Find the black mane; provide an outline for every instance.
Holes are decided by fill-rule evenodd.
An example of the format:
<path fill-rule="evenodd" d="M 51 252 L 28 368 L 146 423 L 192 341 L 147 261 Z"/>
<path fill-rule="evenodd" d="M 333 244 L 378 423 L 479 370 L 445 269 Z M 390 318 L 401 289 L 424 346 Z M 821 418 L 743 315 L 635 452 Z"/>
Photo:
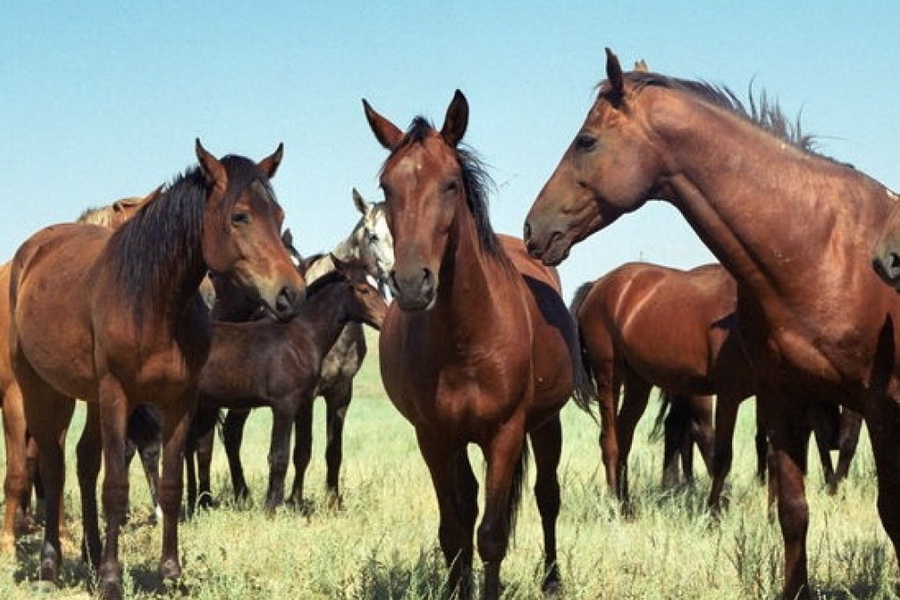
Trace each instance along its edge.
<path fill-rule="evenodd" d="M 144 314 L 160 310 L 178 300 L 177 295 L 186 293 L 185 285 L 198 286 L 207 269 L 202 252 L 202 234 L 204 227 L 226 229 L 228 220 L 223 217 L 221 223 L 204 223 L 206 201 L 210 188 L 199 166 L 195 166 L 174 179 L 156 200 L 144 206 L 114 233 L 109 243 L 108 251 L 116 262 L 116 275 L 125 294 L 135 307 L 135 317 L 139 323 Z M 235 202 L 243 190 L 254 180 L 259 180 L 271 192 L 270 185 L 255 163 L 247 158 L 229 155 L 220 160 L 227 172 L 228 183 L 221 215 L 230 215 Z"/>

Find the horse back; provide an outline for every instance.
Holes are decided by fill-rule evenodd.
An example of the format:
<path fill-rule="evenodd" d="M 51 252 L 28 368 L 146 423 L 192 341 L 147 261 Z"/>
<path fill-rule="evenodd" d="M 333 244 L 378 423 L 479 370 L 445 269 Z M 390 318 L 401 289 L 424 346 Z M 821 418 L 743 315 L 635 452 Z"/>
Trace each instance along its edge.
<path fill-rule="evenodd" d="M 603 276 L 594 283 L 575 315 L 583 344 L 595 363 L 609 362 L 619 366 L 627 365 L 645 378 L 669 389 L 682 390 L 686 393 L 713 393 L 713 378 L 718 369 L 735 376 L 736 361 L 746 361 L 735 349 L 734 315 L 736 302 L 736 283 L 721 265 L 707 265 L 686 271 L 645 263 L 626 263 Z M 726 364 L 718 365 L 720 357 Z M 724 347 L 728 351 L 719 356 Z"/>

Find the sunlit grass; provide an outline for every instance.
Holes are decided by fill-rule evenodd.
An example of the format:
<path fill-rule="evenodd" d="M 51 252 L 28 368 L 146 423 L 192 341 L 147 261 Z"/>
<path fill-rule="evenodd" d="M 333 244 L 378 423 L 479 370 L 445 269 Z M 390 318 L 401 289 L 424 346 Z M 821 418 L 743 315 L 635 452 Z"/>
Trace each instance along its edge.
<path fill-rule="evenodd" d="M 438 598 L 447 573 L 437 543 L 437 509 L 428 475 L 418 453 L 412 429 L 386 399 L 379 380 L 375 347 L 370 343 L 370 355 L 358 378 L 346 425 L 342 510 L 326 508 L 324 484 L 324 411 L 317 405 L 313 461 L 305 482 L 312 510 L 307 516 L 285 509 L 268 516 L 260 509 L 266 481 L 270 414 L 260 409 L 249 420 L 242 453 L 255 506 L 238 508 L 230 504 L 230 482 L 221 446 L 217 444 L 214 459 L 214 489 L 223 506 L 180 525 L 180 538 L 184 575 L 178 590 L 191 598 L 414 599 Z M 716 522 L 705 511 L 708 478 L 702 473 L 694 485 L 675 490 L 661 490 L 661 443 L 648 441 L 655 405 L 651 405 L 637 432 L 630 468 L 635 519 L 624 519 L 606 491 L 600 461 L 597 424 L 571 405 L 564 410 L 564 451 L 559 473 L 564 496 L 558 529 L 559 555 L 566 599 L 774 598 L 781 586 L 782 554 L 780 530 L 769 517 L 765 490 L 754 481 L 753 403 L 749 401 L 743 409 L 735 442 L 735 465 L 727 490 L 731 508 Z M 874 467 L 865 434 L 848 480 L 837 497 L 825 495 L 817 459 L 811 455 L 807 486 L 811 517 L 809 537 L 810 574 L 820 599 L 890 598 L 896 565 L 892 550 L 876 516 Z M 161 530 L 147 524 L 151 510 L 144 480 L 135 463 L 132 480 L 132 518 L 122 541 L 126 591 L 131 598 L 156 598 L 170 593 L 156 576 Z M 540 597 L 541 531 L 531 491 L 525 494 L 514 540 L 503 566 L 504 599 L 528 599 Z M 32 579 L 36 576 L 38 534 L 21 540 L 18 561 L 0 561 L 0 598 L 33 598 Z M 88 598 L 90 575 L 75 551 L 66 555 L 62 586 L 46 598 Z M 77 543 L 80 539 L 78 495 L 74 479 L 74 453 L 70 451 L 67 502 L 69 526 Z M 69 444 L 74 446 L 81 424 L 75 424 Z M 473 452 L 473 465 L 483 464 Z"/>

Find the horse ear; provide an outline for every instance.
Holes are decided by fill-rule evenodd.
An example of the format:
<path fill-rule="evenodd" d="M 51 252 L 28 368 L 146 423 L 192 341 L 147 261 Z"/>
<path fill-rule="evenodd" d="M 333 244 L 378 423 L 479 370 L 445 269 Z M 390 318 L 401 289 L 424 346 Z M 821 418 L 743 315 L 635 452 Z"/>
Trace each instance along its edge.
<path fill-rule="evenodd" d="M 282 242 L 285 247 L 293 247 L 293 237 L 290 228 L 286 228 L 282 234 Z"/>
<path fill-rule="evenodd" d="M 283 143 L 279 143 L 279 145 L 273 154 L 261 160 L 258 164 L 259 168 L 263 171 L 269 179 L 273 178 L 281 162 L 283 155 Z"/>
<path fill-rule="evenodd" d="M 445 115 L 445 120 L 441 130 L 441 134 L 447 144 L 452 147 L 456 147 L 463 137 L 467 128 L 469 111 L 468 103 L 463 93 L 457 89 Z"/>
<path fill-rule="evenodd" d="M 352 195 L 354 204 L 358 211 L 364 215 L 367 213 L 369 206 L 365 199 L 361 195 L 355 187 L 352 190 Z"/>
<path fill-rule="evenodd" d="M 608 47 L 605 49 L 607 58 L 606 66 L 607 78 L 610 85 L 613 99 L 616 105 L 620 105 L 624 99 L 625 95 L 624 90 L 624 82 L 622 69 L 618 58 Z"/>
<path fill-rule="evenodd" d="M 210 186 L 220 185 L 223 189 L 227 187 L 227 174 L 225 169 L 221 162 L 205 149 L 198 138 L 196 138 L 195 149 L 198 160 L 206 180 Z"/>
<path fill-rule="evenodd" d="M 399 144 L 403 137 L 403 132 L 395 125 L 374 110 L 364 98 L 362 101 L 366 117 L 370 127 L 376 138 L 383 147 L 391 151 Z"/>
<path fill-rule="evenodd" d="M 648 66 L 644 59 L 639 59 L 641 60 L 636 61 L 634 67 L 634 71 L 639 72 L 645 72 L 643 73 L 649 72 Z"/>
<path fill-rule="evenodd" d="M 328 256 L 334 265 L 337 270 L 343 273 L 347 270 L 349 263 L 340 259 L 333 253 L 329 252 Z"/>

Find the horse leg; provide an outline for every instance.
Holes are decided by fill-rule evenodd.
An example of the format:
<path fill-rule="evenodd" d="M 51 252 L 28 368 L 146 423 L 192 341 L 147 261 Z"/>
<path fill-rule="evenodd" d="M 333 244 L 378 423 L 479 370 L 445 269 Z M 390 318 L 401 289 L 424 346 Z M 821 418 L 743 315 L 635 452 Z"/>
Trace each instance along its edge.
<path fill-rule="evenodd" d="M 712 454 L 712 482 L 707 504 L 713 515 L 720 515 L 722 508 L 722 495 L 725 481 L 732 465 L 733 451 L 733 438 L 739 406 L 742 400 L 730 394 L 721 394 L 717 397 L 715 411 L 714 448 Z"/>
<path fill-rule="evenodd" d="M 559 414 L 529 434 L 536 463 L 536 477 L 534 490 L 542 525 L 544 541 L 544 568 L 542 588 L 545 594 L 554 594 L 560 589 L 560 576 L 557 561 L 556 524 L 560 508 L 560 488 L 557 473 L 562 447 L 562 430 Z"/>
<path fill-rule="evenodd" d="M 778 517 L 781 528 L 785 552 L 785 581 L 782 597 L 786 599 L 809 599 L 808 572 L 806 541 L 809 518 L 808 506 L 805 495 L 804 476 L 806 469 L 806 457 L 810 432 L 806 412 L 809 406 L 794 398 L 775 396 L 772 408 L 766 407 L 766 420 L 771 432 L 770 440 L 773 453 L 778 496 Z M 777 405 L 777 418 L 773 413 Z"/>
<path fill-rule="evenodd" d="M 619 487 L 618 475 L 619 453 L 619 446 L 617 426 L 617 413 L 619 392 L 621 386 L 618 379 L 614 380 L 613 367 L 611 361 L 594 366 L 594 375 L 597 388 L 601 430 L 599 443 L 601 448 L 601 458 L 604 465 L 608 489 L 618 497 Z"/>
<path fill-rule="evenodd" d="M 209 424 L 208 429 L 194 441 L 194 454 L 196 458 L 197 480 L 197 504 L 200 508 L 207 509 L 215 508 L 217 503 L 213 498 L 211 486 L 211 470 L 215 433 L 215 422 L 218 417 L 218 409 L 212 415 L 213 423 Z"/>
<path fill-rule="evenodd" d="M 266 510 L 271 511 L 282 504 L 284 500 L 284 483 L 289 461 L 291 433 L 293 424 L 299 407 L 292 399 L 275 400 L 272 407 L 273 418 L 270 447 L 268 458 L 269 470 L 269 479 L 265 502 Z"/>
<path fill-rule="evenodd" d="M 325 456 L 327 470 L 326 474 L 327 506 L 333 508 L 340 508 L 342 503 L 339 487 L 340 473 L 343 454 L 343 434 L 345 419 L 352 397 L 352 378 L 329 390 L 325 393 L 326 409 L 326 422 L 327 436 Z"/>
<path fill-rule="evenodd" d="M 435 438 L 433 431 L 420 430 L 416 430 L 419 448 L 430 474 L 438 503 L 439 513 L 439 541 L 446 563 L 449 568 L 447 596 L 452 597 L 455 593 L 458 600 L 468 600 L 472 595 L 471 576 L 473 556 L 473 534 L 478 512 L 478 484 L 471 467 L 465 446 L 452 447 Z"/>
<path fill-rule="evenodd" d="M 517 509 L 522 485 L 524 481 L 525 441 L 523 424 L 508 421 L 483 450 L 487 460 L 484 508 L 484 515 L 478 528 L 477 536 L 478 548 L 484 567 L 484 600 L 497 600 L 500 595 L 500 574 L 501 564 L 507 551 L 512 522 Z"/>
<path fill-rule="evenodd" d="M 240 456 L 240 448 L 242 443 L 243 429 L 250 412 L 249 410 L 241 410 L 229 409 L 225 418 L 222 429 L 223 444 L 227 457 L 233 488 L 234 497 L 238 503 L 250 500 L 250 493 L 243 472 Z"/>
<path fill-rule="evenodd" d="M 617 426 L 620 450 L 618 469 L 619 488 L 617 492 L 618 497 L 622 504 L 626 514 L 630 514 L 632 510 L 629 492 L 628 473 L 628 458 L 632 444 L 635 429 L 647 406 L 652 385 L 630 370 L 626 375 L 624 400 L 617 419 Z"/>
<path fill-rule="evenodd" d="M 100 379 L 98 387 L 99 420 L 102 433 L 102 442 L 104 473 L 102 488 L 102 500 L 106 531 L 101 560 L 98 571 L 101 596 L 106 599 L 118 599 L 123 597 L 122 582 L 122 568 L 119 559 L 119 536 L 125 520 L 125 514 L 128 500 L 129 482 L 125 466 L 125 441 L 127 434 L 128 410 L 126 397 L 120 383 L 113 376 L 107 375 Z"/>
<path fill-rule="evenodd" d="M 862 421 L 862 413 L 842 407 L 838 446 L 838 462 L 833 481 L 828 490 L 829 494 L 835 495 L 841 482 L 847 477 L 851 463 L 858 445 Z"/>
<path fill-rule="evenodd" d="M 312 437 L 313 404 L 314 398 L 301 403 L 294 418 L 294 426 L 295 438 L 293 456 L 293 463 L 295 471 L 295 475 L 291 493 L 288 500 L 289 504 L 300 510 L 305 510 L 309 507 L 304 507 L 303 493 L 305 478 L 305 474 L 311 459 Z"/>
<path fill-rule="evenodd" d="M 101 467 L 102 449 L 102 438 L 99 407 L 94 403 L 87 403 L 87 414 L 83 431 L 76 447 L 77 473 L 81 497 L 83 534 L 82 547 L 82 558 L 96 570 L 100 565 L 102 547 L 100 535 L 97 496 L 97 483 Z"/>
<path fill-rule="evenodd" d="M 824 480 L 827 488 L 830 489 L 834 486 L 835 472 L 832 459 L 830 454 L 830 450 L 837 447 L 837 442 L 840 417 L 840 410 L 837 406 L 814 402 L 810 405 L 809 410 L 810 425 L 814 435 L 822 467 Z"/>
<path fill-rule="evenodd" d="M 900 421 L 900 413 L 893 399 L 879 398 L 869 403 L 865 416 L 867 426 L 870 436 L 877 474 L 878 488 L 877 507 L 882 525 L 894 546 L 895 558 L 900 558 L 900 513 L 897 509 L 897 500 L 900 496 L 900 446 L 897 442 L 897 425 Z"/>
<path fill-rule="evenodd" d="M 14 352 L 15 370 L 22 394 L 24 413 L 28 428 L 37 448 L 40 474 L 43 483 L 46 501 L 45 527 L 40 559 L 39 580 L 56 583 L 62 562 L 62 552 L 60 534 L 63 521 L 63 493 L 65 474 L 65 438 L 75 407 L 75 401 L 59 393 L 44 382 L 33 370 L 24 358 Z"/>
<path fill-rule="evenodd" d="M 3 531 L 0 541 L 0 554 L 14 554 L 16 535 L 22 532 L 25 526 L 25 516 L 30 494 L 30 483 L 27 460 L 27 434 L 21 392 L 17 384 L 12 382 L 3 395 L 3 407 L 2 411 L 6 458 L 6 471 L 4 484 L 5 508 Z"/>
<path fill-rule="evenodd" d="M 152 519 L 154 523 L 161 519 L 162 514 L 158 499 L 159 473 L 159 467 L 161 448 L 161 424 L 156 409 L 149 405 L 141 405 L 135 409 L 128 421 L 128 437 L 126 443 L 132 454 L 136 450 L 140 457 L 141 463 L 154 509 Z M 131 459 L 126 453 L 126 471 Z"/>
<path fill-rule="evenodd" d="M 178 524 L 182 495 L 183 456 L 196 405 L 197 395 L 195 388 L 188 388 L 181 397 L 173 399 L 162 411 L 162 433 L 163 461 L 162 474 L 159 484 L 159 499 L 163 515 L 163 542 L 158 571 L 163 580 L 179 578 L 181 571 L 178 544 Z"/>
<path fill-rule="evenodd" d="M 669 409 L 664 420 L 664 449 L 662 486 L 666 488 L 674 487 L 681 481 L 681 473 L 679 469 L 679 458 L 683 459 L 683 450 L 686 443 L 690 449 L 691 442 L 687 425 L 688 417 L 686 407 L 688 398 L 685 396 L 663 393 L 663 410 Z M 688 477 L 687 464 L 685 464 L 684 476 Z"/>
<path fill-rule="evenodd" d="M 712 471 L 712 464 L 715 441 L 715 433 L 713 425 L 714 403 L 713 397 L 708 395 L 691 396 L 689 405 L 690 411 L 690 439 L 687 446 L 693 457 L 691 443 L 696 444 L 708 473 Z"/>

